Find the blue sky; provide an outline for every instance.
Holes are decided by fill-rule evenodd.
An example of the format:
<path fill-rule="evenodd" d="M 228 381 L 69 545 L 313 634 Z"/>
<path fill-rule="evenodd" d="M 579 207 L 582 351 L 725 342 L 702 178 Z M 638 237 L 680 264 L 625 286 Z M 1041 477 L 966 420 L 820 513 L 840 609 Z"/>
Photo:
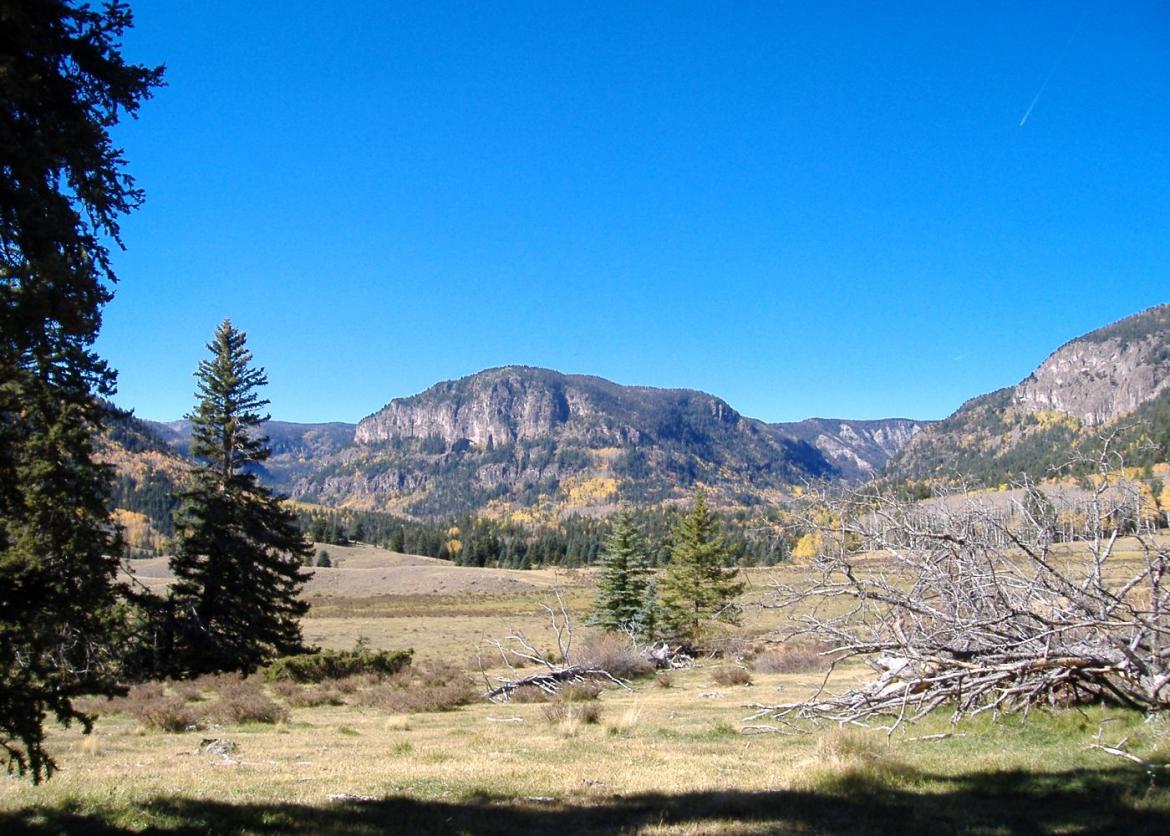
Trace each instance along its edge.
<path fill-rule="evenodd" d="M 812 416 L 943 418 L 971 396 L 1017 382 L 1065 340 L 1170 297 L 1170 10 L 1164 3 L 761 3 L 757 4 L 283 3 L 133 0 L 137 26 L 125 41 L 129 59 L 168 65 L 168 85 L 116 134 L 148 203 L 124 223 L 117 296 L 108 307 L 98 349 L 120 373 L 119 403 L 148 418 L 174 418 L 191 409 L 195 367 L 216 324 L 227 316 L 247 332 L 258 363 L 268 369 L 273 416 L 297 421 L 358 420 L 394 398 L 491 366 L 519 363 L 599 375 L 622 383 L 696 388 L 718 394 L 744 414 L 776 422 Z"/>

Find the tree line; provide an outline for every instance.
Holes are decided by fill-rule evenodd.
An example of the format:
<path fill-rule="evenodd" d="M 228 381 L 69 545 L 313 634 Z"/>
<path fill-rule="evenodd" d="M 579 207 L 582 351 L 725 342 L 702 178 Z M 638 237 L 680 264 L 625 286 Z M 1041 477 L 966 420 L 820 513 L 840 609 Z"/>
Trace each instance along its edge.
<path fill-rule="evenodd" d="M 347 509 L 301 509 L 297 510 L 298 524 L 313 542 L 340 545 L 362 543 L 380 546 L 394 551 L 446 559 L 461 566 L 525 569 L 552 566 L 571 568 L 597 565 L 616 520 L 574 514 L 555 521 L 528 525 L 512 520 L 467 514 L 436 520 L 415 520 L 384 512 Z M 794 537 L 782 511 L 713 510 L 713 514 L 725 540 L 728 566 L 771 566 L 790 558 Z M 635 525 L 645 534 L 650 564 L 658 568 L 670 562 L 674 533 L 685 509 L 677 506 L 629 507 Z"/>

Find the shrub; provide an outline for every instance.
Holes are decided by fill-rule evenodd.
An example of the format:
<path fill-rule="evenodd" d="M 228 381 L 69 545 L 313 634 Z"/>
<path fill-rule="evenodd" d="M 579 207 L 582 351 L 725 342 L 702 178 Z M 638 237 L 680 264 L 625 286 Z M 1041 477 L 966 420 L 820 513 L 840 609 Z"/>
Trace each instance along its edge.
<path fill-rule="evenodd" d="M 201 713 L 179 696 L 163 696 L 144 700 L 131 704 L 131 711 L 145 726 L 168 732 L 180 732 L 199 727 L 204 719 Z"/>
<path fill-rule="evenodd" d="M 601 704 L 594 702 L 579 705 L 574 708 L 574 716 L 580 721 L 586 724 L 595 724 L 599 723 L 601 714 Z"/>
<path fill-rule="evenodd" d="M 541 713 L 547 722 L 554 724 L 567 720 L 569 716 L 569 708 L 562 702 L 549 702 L 543 706 Z"/>
<path fill-rule="evenodd" d="M 391 684 L 379 685 L 357 694 L 356 704 L 373 707 L 401 714 L 437 712 L 449 711 L 471 702 L 477 697 L 477 693 L 471 686 L 470 682 L 428 687 L 401 687 Z"/>
<path fill-rule="evenodd" d="M 742 685 L 746 686 L 751 684 L 751 674 L 745 669 L 738 667 L 726 666 L 716 669 L 712 674 L 713 679 L 719 686 L 735 686 Z"/>
<path fill-rule="evenodd" d="M 530 703 L 544 703 L 549 702 L 552 698 L 550 694 L 539 688 L 533 685 L 525 685 L 517 688 L 513 691 L 510 698 L 512 702 L 525 704 Z"/>
<path fill-rule="evenodd" d="M 314 683 L 345 678 L 360 674 L 366 674 L 382 677 L 392 676 L 410 664 L 413 650 L 379 651 L 360 650 L 356 651 L 343 651 L 327 650 L 314 653 L 287 656 L 276 660 L 265 669 L 264 676 L 267 681 L 289 680 L 301 683 Z"/>
<path fill-rule="evenodd" d="M 654 670 L 654 663 L 637 651 L 625 637 L 612 633 L 601 633 L 593 636 L 586 640 L 580 651 L 575 654 L 579 664 L 585 667 L 603 670 L 615 677 L 626 679 L 647 675 Z"/>
<path fill-rule="evenodd" d="M 321 684 L 306 686 L 299 685 L 287 680 L 282 680 L 273 684 L 272 689 L 274 693 L 291 707 L 314 707 L 322 705 L 343 705 L 345 701 L 340 691 L 332 685 Z"/>
<path fill-rule="evenodd" d="M 542 711 L 543 716 L 550 724 L 569 723 L 579 722 L 592 725 L 600 722 L 602 707 L 598 702 L 574 703 L 562 701 L 552 701 L 543 706 Z"/>
<path fill-rule="evenodd" d="M 259 684 L 254 681 L 236 682 L 221 689 L 219 699 L 207 707 L 208 715 L 221 722 L 238 724 L 247 722 L 274 723 L 287 720 L 289 716 L 288 708 L 280 705 L 264 694 Z"/>
<path fill-rule="evenodd" d="M 127 714 L 139 720 L 144 727 L 179 733 L 191 727 L 198 727 L 204 720 L 202 712 L 188 704 L 182 696 L 167 695 L 165 686 L 159 682 L 148 682 L 132 686 L 125 696 L 111 699 L 95 699 L 79 702 L 78 707 L 86 713 L 97 715 L 106 714 Z"/>
<path fill-rule="evenodd" d="M 290 699 L 294 699 L 299 695 L 303 687 L 289 680 L 280 680 L 272 684 L 271 689 L 276 696 L 287 701 Z"/>
<path fill-rule="evenodd" d="M 758 673 L 807 673 L 825 668 L 828 663 L 825 657 L 818 655 L 825 649 L 822 645 L 810 643 L 787 643 L 777 648 L 766 650 L 755 657 L 752 663 L 753 670 Z"/>
<path fill-rule="evenodd" d="M 477 699 L 478 693 L 469 677 L 454 665 L 437 661 L 429 660 L 419 665 L 407 667 L 381 683 L 365 689 L 356 694 L 355 701 L 359 704 L 383 709 L 398 713 L 415 713 L 448 711 Z"/>
<path fill-rule="evenodd" d="M 563 702 L 584 702 L 597 700 L 603 689 L 601 685 L 595 681 L 572 682 L 562 686 L 557 693 L 557 699 Z"/>
<path fill-rule="evenodd" d="M 202 691 L 193 681 L 175 681 L 170 684 L 172 689 L 177 696 L 188 702 L 199 702 L 202 698 Z"/>
<path fill-rule="evenodd" d="M 203 674 L 190 681 L 192 685 L 199 689 L 202 692 L 213 691 L 218 692 L 225 688 L 241 682 L 245 678 L 237 673 L 213 673 L 209 674 Z"/>

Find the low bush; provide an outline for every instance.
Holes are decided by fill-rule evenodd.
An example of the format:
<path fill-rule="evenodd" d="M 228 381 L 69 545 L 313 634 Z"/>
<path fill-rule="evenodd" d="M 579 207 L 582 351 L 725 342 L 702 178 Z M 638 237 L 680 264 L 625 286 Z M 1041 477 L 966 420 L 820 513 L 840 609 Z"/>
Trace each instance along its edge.
<path fill-rule="evenodd" d="M 448 711 L 474 701 L 478 696 L 478 692 L 467 674 L 453 665 L 443 662 L 428 660 L 420 664 L 407 667 L 382 682 L 360 691 L 354 697 L 355 703 L 403 714 Z"/>
<path fill-rule="evenodd" d="M 183 697 L 167 693 L 166 687 L 161 682 L 148 682 L 132 686 L 125 696 L 108 699 L 95 698 L 78 701 L 77 705 L 80 710 L 90 715 L 125 714 L 135 717 L 146 727 L 171 732 L 178 732 L 200 726 L 205 720 L 204 712 L 188 703 Z"/>
<path fill-rule="evenodd" d="M 549 702 L 552 698 L 550 694 L 536 686 L 532 685 L 524 685 L 513 690 L 510 699 L 513 703 L 544 703 Z"/>
<path fill-rule="evenodd" d="M 176 696 L 159 696 L 136 701 L 130 705 L 130 712 L 146 726 L 168 732 L 180 732 L 200 727 L 205 719 L 202 712 L 193 707 L 183 698 Z"/>
<path fill-rule="evenodd" d="M 601 633 L 588 637 L 574 656 L 576 662 L 581 666 L 604 671 L 617 678 L 628 679 L 648 675 L 654 671 L 654 663 L 636 649 L 626 637 L 613 633 Z"/>
<path fill-rule="evenodd" d="M 413 650 L 381 651 L 362 650 L 348 651 L 325 650 L 320 652 L 281 657 L 264 669 L 264 676 L 267 681 L 289 680 L 300 683 L 317 683 L 327 680 L 336 680 L 363 674 L 379 677 L 388 677 L 397 674 L 411 663 Z"/>
<path fill-rule="evenodd" d="M 543 706 L 542 713 L 544 717 L 550 724 L 569 723 L 577 722 L 590 725 L 600 723 L 602 708 L 598 702 L 573 703 L 564 701 L 552 701 Z"/>
<path fill-rule="evenodd" d="M 356 704 L 382 709 L 399 714 L 426 713 L 449 711 L 473 701 L 479 696 L 468 681 L 437 686 L 423 687 L 402 687 L 391 684 L 378 685 L 359 693 L 356 697 Z"/>
<path fill-rule="evenodd" d="M 601 715 L 601 704 L 594 702 L 579 705 L 574 707 L 574 715 L 580 722 L 591 725 L 599 723 Z"/>
<path fill-rule="evenodd" d="M 594 681 L 571 682 L 561 687 L 557 693 L 557 699 L 563 702 L 584 702 L 597 700 L 603 689 L 602 685 Z"/>
<path fill-rule="evenodd" d="M 713 680 L 720 686 L 745 686 L 751 684 L 751 674 L 744 668 L 729 666 L 714 669 L 712 676 Z"/>
<path fill-rule="evenodd" d="M 191 681 L 175 681 L 170 683 L 171 690 L 179 697 L 188 702 L 197 702 L 201 700 L 203 696 L 202 692 L 198 685 Z"/>
<path fill-rule="evenodd" d="M 264 693 L 258 682 L 251 680 L 234 683 L 221 689 L 219 699 L 207 706 L 207 715 L 221 722 L 237 724 L 246 722 L 275 723 L 288 720 L 289 712 L 287 708 L 278 704 Z"/>
<path fill-rule="evenodd" d="M 825 648 L 820 644 L 791 642 L 762 652 L 752 660 L 752 669 L 758 673 L 805 673 L 825 669 L 829 663 L 826 657 L 819 655 Z"/>
<path fill-rule="evenodd" d="M 318 684 L 305 686 L 286 680 L 280 680 L 272 685 L 273 692 L 289 706 L 294 708 L 313 707 L 324 705 L 345 705 L 345 700 L 340 690 L 332 684 Z"/>

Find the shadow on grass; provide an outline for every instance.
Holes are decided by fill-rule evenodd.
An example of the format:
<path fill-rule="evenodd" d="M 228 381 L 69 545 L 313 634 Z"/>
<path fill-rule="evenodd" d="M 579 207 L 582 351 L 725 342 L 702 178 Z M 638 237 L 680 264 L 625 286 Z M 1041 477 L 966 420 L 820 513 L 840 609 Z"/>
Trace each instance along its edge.
<path fill-rule="evenodd" d="M 1039 774 L 1022 772 L 980 773 L 958 777 L 918 775 L 913 781 L 928 788 L 921 791 L 886 785 L 858 775 L 841 775 L 819 790 L 754 792 L 726 791 L 639 795 L 602 799 L 541 803 L 483 796 L 459 802 L 427 801 L 401 797 L 320 805 L 232 804 L 179 797 L 159 797 L 142 812 L 150 823 L 130 830 L 117 827 L 114 811 L 81 812 L 76 809 L 32 809 L 0 814 L 0 833 L 130 833 L 188 834 L 225 833 L 294 834 L 436 833 L 507 834 L 536 833 L 565 834 L 630 832 L 646 826 L 676 826 L 688 830 L 747 829 L 753 832 L 772 832 L 941 834 L 945 833 L 1080 834 L 1170 834 L 1170 790 L 1150 787 L 1148 776 L 1138 769 L 1116 768 Z"/>

